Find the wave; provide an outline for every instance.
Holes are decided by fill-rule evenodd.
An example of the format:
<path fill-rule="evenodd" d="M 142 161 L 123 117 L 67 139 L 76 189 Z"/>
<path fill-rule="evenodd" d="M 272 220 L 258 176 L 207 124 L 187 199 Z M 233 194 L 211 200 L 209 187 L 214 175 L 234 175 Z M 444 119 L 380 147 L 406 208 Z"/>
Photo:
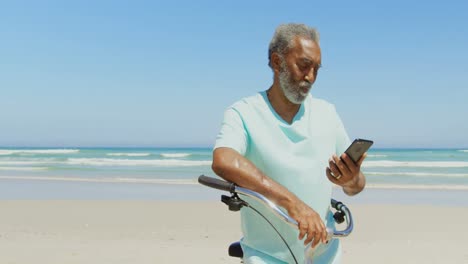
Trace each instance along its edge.
<path fill-rule="evenodd" d="M 0 170 L 15 171 L 33 171 L 46 170 L 49 168 L 45 167 L 6 167 L 0 166 Z"/>
<path fill-rule="evenodd" d="M 42 159 L 40 160 L 33 161 L 29 160 L 27 161 L 21 160 L 7 160 L 9 161 L 4 160 L 0 160 L 0 165 L 13 165 L 18 166 L 37 165 L 38 165 L 61 163 L 56 160 Z"/>
<path fill-rule="evenodd" d="M 468 150 L 458 150 L 459 152 L 463 152 L 468 153 Z"/>
<path fill-rule="evenodd" d="M 136 157 L 140 157 L 152 155 L 149 153 L 108 153 L 105 155 L 110 156 L 123 156 Z"/>
<path fill-rule="evenodd" d="M 116 178 L 114 179 L 116 182 L 137 183 L 143 183 L 164 184 L 176 184 L 193 185 L 197 185 L 199 184 L 197 180 L 198 179 L 151 179 L 131 178 Z"/>
<path fill-rule="evenodd" d="M 169 167 L 179 167 L 202 166 L 207 166 L 211 165 L 212 161 L 202 161 L 180 160 L 176 160 L 172 159 L 162 160 L 154 159 L 156 160 L 141 160 L 119 159 L 95 158 L 71 158 L 66 161 L 67 164 L 74 165 L 79 165 L 102 166 L 146 166 Z"/>
<path fill-rule="evenodd" d="M 171 158 L 180 158 L 187 157 L 191 155 L 190 153 L 162 153 L 160 154 L 162 157 Z"/>
<path fill-rule="evenodd" d="M 458 173 L 436 173 L 416 172 L 367 172 L 366 170 L 365 175 L 384 176 L 404 176 L 425 177 L 448 177 L 450 178 L 455 177 L 459 177 L 463 178 L 464 177 L 468 177 L 468 174 Z"/>
<path fill-rule="evenodd" d="M 75 149 L 31 149 L 15 150 L 3 149 L 1 150 L 0 151 L 0 155 L 4 155 L 23 154 L 68 154 L 77 153 L 81 150 Z"/>
<path fill-rule="evenodd" d="M 397 189 L 418 190 L 455 190 L 453 191 L 460 190 L 468 191 L 468 185 L 431 185 L 417 184 L 419 185 L 413 184 L 402 185 L 396 184 L 366 184 L 366 188 L 379 189 Z"/>
<path fill-rule="evenodd" d="M 110 183 L 137 183 L 160 184 L 172 184 L 179 185 L 177 184 L 186 185 L 198 185 L 197 179 L 155 179 L 133 178 L 92 178 L 70 177 L 54 177 L 50 176 L 46 177 L 38 176 L 39 177 L 31 176 L 0 176 L 0 179 L 11 180 L 28 180 L 51 181 L 60 181 L 83 182 L 87 182 Z"/>
<path fill-rule="evenodd" d="M 380 157 L 388 157 L 388 155 L 378 154 L 368 154 L 367 157 L 373 157 L 371 158 Z"/>
<path fill-rule="evenodd" d="M 365 168 L 380 167 L 417 167 L 438 168 L 457 168 L 468 167 L 468 162 L 456 161 L 410 161 L 412 162 L 404 161 L 397 161 L 384 160 L 380 161 L 365 161 L 361 166 Z"/>

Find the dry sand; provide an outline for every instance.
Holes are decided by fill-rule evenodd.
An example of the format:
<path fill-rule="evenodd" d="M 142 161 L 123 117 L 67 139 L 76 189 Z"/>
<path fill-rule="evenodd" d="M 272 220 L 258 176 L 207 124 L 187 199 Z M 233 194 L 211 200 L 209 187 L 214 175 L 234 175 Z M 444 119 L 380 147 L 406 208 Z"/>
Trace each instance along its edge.
<path fill-rule="evenodd" d="M 0 201 L 0 264 L 22 263 L 66 264 L 81 263 L 117 264 L 124 263 L 241 263 L 227 256 L 227 245 L 240 238 L 239 214 L 231 212 L 220 202 L 177 202 L 155 201 Z M 356 223 L 354 232 L 350 237 L 343 239 L 344 257 L 345 263 L 468 263 L 468 231 L 464 228 L 468 222 L 468 208 L 412 205 L 368 205 L 359 204 L 351 206 Z"/>

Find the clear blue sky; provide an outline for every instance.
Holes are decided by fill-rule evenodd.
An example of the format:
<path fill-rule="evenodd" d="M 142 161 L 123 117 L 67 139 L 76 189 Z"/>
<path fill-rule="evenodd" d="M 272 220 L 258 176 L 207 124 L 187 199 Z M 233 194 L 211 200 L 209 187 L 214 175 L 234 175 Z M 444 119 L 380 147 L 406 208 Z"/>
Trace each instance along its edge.
<path fill-rule="evenodd" d="M 299 22 L 314 26 L 320 30 L 323 66 L 311 94 L 335 104 L 352 138 L 357 137 L 374 139 L 377 147 L 468 147 L 468 5 L 466 1 L 351 1 L 220 1 L 163 1 L 4 1 L 0 5 L 0 146 L 211 146 L 220 125 L 224 109 L 238 99 L 268 88 L 273 76 L 267 65 L 267 48 L 275 28 L 280 23 Z"/>

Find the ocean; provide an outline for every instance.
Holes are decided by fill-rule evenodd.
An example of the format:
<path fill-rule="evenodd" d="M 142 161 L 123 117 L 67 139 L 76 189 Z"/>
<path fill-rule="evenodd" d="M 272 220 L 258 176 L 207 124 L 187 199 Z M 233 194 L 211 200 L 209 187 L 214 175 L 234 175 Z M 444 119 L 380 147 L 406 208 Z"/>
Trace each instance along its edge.
<path fill-rule="evenodd" d="M 197 177 L 202 174 L 214 176 L 211 170 L 212 149 L 208 148 L 0 148 L 0 180 L 55 181 L 76 182 L 132 183 L 149 184 L 174 184 L 195 185 Z M 363 165 L 362 169 L 367 178 L 368 187 L 417 189 L 468 190 L 468 149 L 371 149 Z"/>

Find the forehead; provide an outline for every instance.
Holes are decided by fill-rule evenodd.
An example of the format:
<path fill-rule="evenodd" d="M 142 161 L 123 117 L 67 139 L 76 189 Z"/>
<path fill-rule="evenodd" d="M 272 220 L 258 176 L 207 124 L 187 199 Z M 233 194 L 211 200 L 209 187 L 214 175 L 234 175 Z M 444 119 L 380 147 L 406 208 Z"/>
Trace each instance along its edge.
<path fill-rule="evenodd" d="M 288 56 L 292 56 L 297 59 L 303 59 L 310 60 L 316 62 L 320 62 L 321 60 L 321 51 L 319 45 L 314 41 L 308 38 L 298 36 L 293 39 L 293 44 L 292 48 L 288 51 Z"/>

